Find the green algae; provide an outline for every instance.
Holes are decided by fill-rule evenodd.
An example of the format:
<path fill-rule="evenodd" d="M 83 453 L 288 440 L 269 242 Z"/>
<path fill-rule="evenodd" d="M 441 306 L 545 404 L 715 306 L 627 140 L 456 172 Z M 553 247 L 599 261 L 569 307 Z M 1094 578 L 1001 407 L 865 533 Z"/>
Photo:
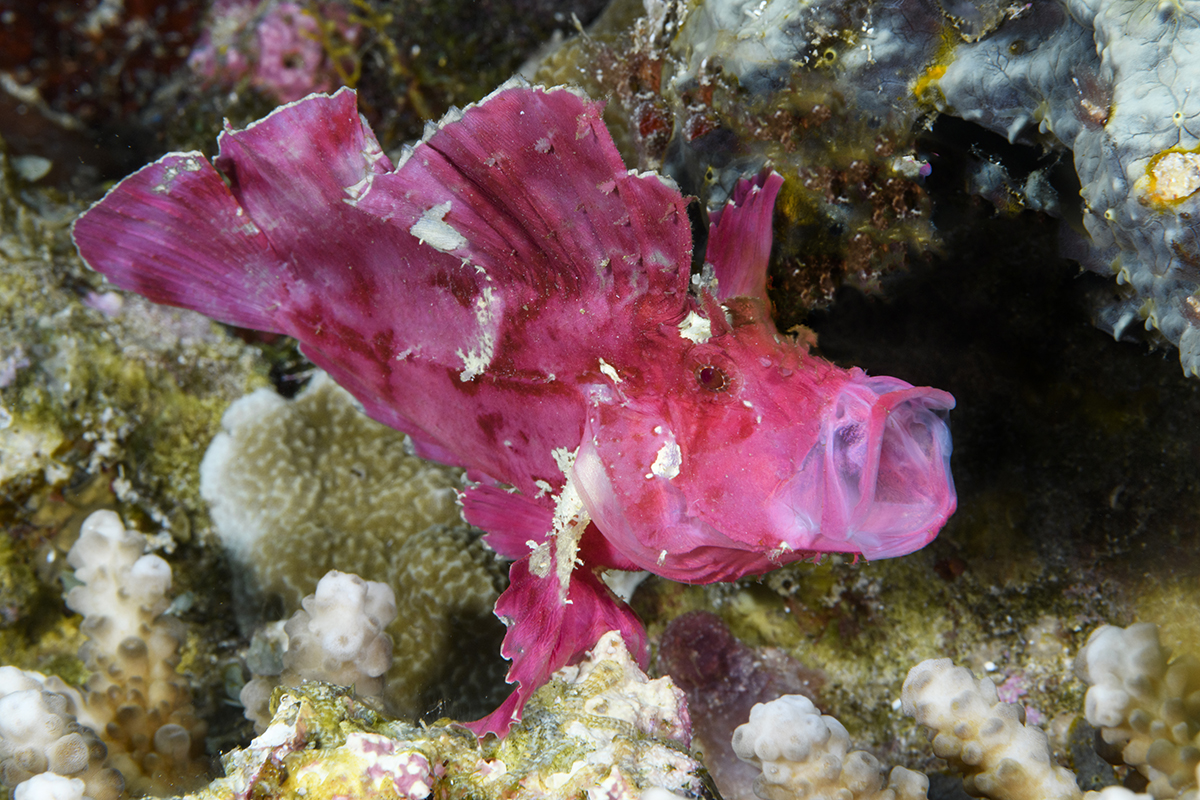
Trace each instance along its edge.
<path fill-rule="evenodd" d="M 8 167 L 0 145 L 0 343 L 0 360 L 17 352 L 16 368 L 0 391 L 0 405 L 9 424 L 0 434 L 43 441 L 42 450 L 0 474 L 0 526 L 4 531 L 3 595 L 12 613 L 7 625 L 0 625 L 0 644 L 6 663 L 59 676 L 76 686 L 88 675 L 76 653 L 82 641 L 76 616 L 68 614 L 61 601 L 66 554 L 87 514 L 104 507 L 119 510 L 126 520 L 152 535 L 174 568 L 176 594 L 191 592 L 204 599 L 189 619 L 196 627 L 192 664 L 198 697 L 214 699 L 220 673 L 208 667 L 228 660 L 219 643 L 230 638 L 230 618 L 216 609 L 229 598 L 221 555 L 185 544 L 205 537 L 209 519 L 198 492 L 198 464 L 229 400 L 267 383 L 267 366 L 255 348 L 228 336 L 218 325 L 191 313 L 162 309 L 131 295 L 122 300 L 80 262 L 70 239 L 70 222 L 84 204 L 57 192 L 24 184 Z"/>

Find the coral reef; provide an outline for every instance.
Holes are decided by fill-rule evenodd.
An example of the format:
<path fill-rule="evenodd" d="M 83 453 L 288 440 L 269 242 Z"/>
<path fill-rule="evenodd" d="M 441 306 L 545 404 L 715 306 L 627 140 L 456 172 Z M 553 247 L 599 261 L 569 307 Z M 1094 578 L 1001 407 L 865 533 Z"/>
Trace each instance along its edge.
<path fill-rule="evenodd" d="M 232 88 L 245 76 L 258 91 L 279 102 L 291 102 L 315 91 L 327 91 L 346 82 L 354 83 L 350 71 L 359 65 L 345 63 L 347 56 L 337 57 L 334 52 L 353 56 L 362 27 L 349 21 L 351 6 L 335 2 L 303 4 L 286 0 L 215 0 L 209 11 L 210 17 L 198 42 L 188 57 L 188 66 L 201 78 Z"/>
<path fill-rule="evenodd" d="M 1136 767 L 1149 780 L 1148 793 L 1156 798 L 1168 798 L 1195 793 L 1200 774 L 1200 660 L 1190 652 L 1171 659 L 1171 651 L 1160 644 L 1157 625 L 1142 623 L 1123 628 L 1107 625 L 1095 629 L 1075 659 L 1075 673 L 1089 685 L 1084 704 L 1087 721 L 1098 728 L 1106 742 L 1122 747 L 1121 755 L 1126 764 Z"/>
<path fill-rule="evenodd" d="M 861 750 L 851 751 L 848 732 L 835 718 L 822 714 L 806 696 L 786 695 L 772 702 L 754 705 L 747 722 L 735 730 L 732 742 L 737 756 L 762 771 L 754 780 L 754 793 L 763 800 L 787 800 L 836 796 L 848 800 L 925 800 L 929 784 L 925 776 L 899 766 L 892 768 L 885 785 L 879 762 L 873 755 Z"/>
<path fill-rule="evenodd" d="M 292 401 L 264 388 L 230 405 L 222 420 L 223 429 L 208 448 L 200 470 L 200 493 L 208 499 L 216 532 L 239 565 L 249 602 L 242 609 L 247 627 L 261 620 L 264 609 L 281 604 L 285 614 L 300 608 L 301 600 L 332 569 L 386 584 L 395 594 L 396 614 L 386 631 L 405 657 L 393 662 L 387 677 L 389 707 L 396 713 L 416 717 L 436 709 L 465 717 L 493 702 L 503 677 L 503 661 L 478 657 L 481 653 L 497 651 L 502 629 L 491 610 L 503 585 L 504 569 L 474 531 L 461 524 L 456 494 L 462 472 L 430 463 L 410 454 L 406 436 L 364 417 L 348 393 L 319 371 Z"/>
<path fill-rule="evenodd" d="M 1184 373 L 1200 373 L 1200 265 L 1195 214 L 1200 199 L 1195 106 L 1185 90 L 1197 77 L 1189 57 L 1200 35 L 1195 9 L 1185 1 L 1158 15 L 1122 1 L 1066 0 L 1000 10 L 998 3 L 883 2 L 860 0 L 807 3 L 801 10 L 785 0 L 688 3 L 654 0 L 635 23 L 627 22 L 628 4 L 617 4 L 592 32 L 545 60 L 538 79 L 579 83 L 594 93 L 615 96 L 626 155 L 644 168 L 662 168 L 711 207 L 723 202 L 737 178 L 769 159 L 788 179 L 780 202 L 790 231 L 781 236 L 772 272 L 791 313 L 823 305 L 843 283 L 878 292 L 881 278 L 914 253 L 938 247 L 925 182 L 946 141 L 919 136 L 931 109 L 964 119 L 1014 140 L 1071 153 L 1081 190 L 1083 236 L 1072 247 L 1085 265 L 1121 283 L 1120 297 L 1099 310 L 1096 323 L 1119 338 L 1136 322 L 1178 346 Z M 1049 180 L 1054 160 L 1010 176 L 998 155 L 979 149 L 962 158 L 976 163 L 969 181 L 1008 211 L 1026 208 L 1074 217 L 1070 188 Z"/>
<path fill-rule="evenodd" d="M 1196 425 L 1200 397 L 1174 364 L 1129 343 L 1115 344 L 1089 327 L 1086 307 L 1131 308 L 1131 291 L 1057 256 L 1060 230 L 1043 177 L 1050 176 L 1061 213 L 1072 219 L 1071 156 L 1035 116 L 1009 148 L 1007 123 L 987 122 L 1001 137 L 949 116 L 937 74 L 993 36 L 1014 49 L 999 54 L 1020 78 L 1027 59 L 1061 44 L 1066 18 L 1030 35 L 1004 38 L 1012 23 L 1056 17 L 1060 3 L 808 3 L 805 17 L 773 15 L 784 6 L 743 3 L 734 30 L 756 23 L 763 37 L 695 36 L 697 47 L 745 54 L 794 30 L 815 35 L 799 78 L 740 70 L 737 87 L 714 57 L 676 105 L 672 43 L 687 5 L 612 3 L 604 23 L 566 45 L 555 62 L 566 79 L 609 99 L 604 115 L 629 166 L 645 170 L 665 161 L 689 189 L 718 201 L 730 176 L 758 169 L 759 149 L 814 154 L 810 161 L 778 159 L 817 180 L 811 191 L 789 172 L 782 198 L 798 198 L 777 221 L 770 289 L 781 331 L 801 323 L 814 329 L 822 355 L 876 374 L 900 374 L 951 390 L 960 402 L 953 419 L 959 511 L 931 546 L 905 559 L 866 563 L 839 558 L 790 565 L 756 580 L 689 588 L 650 577 L 631 598 L 648 629 L 652 653 L 670 619 L 695 608 L 717 613 L 747 647 L 779 649 L 826 674 L 819 707 L 844 723 L 853 742 L 884 762 L 928 771 L 936 797 L 948 795 L 946 768 L 896 701 L 906 670 L 920 659 L 948 656 L 997 684 L 998 698 L 1026 704 L 1028 722 L 1041 718 L 1057 758 L 1088 789 L 1116 779 L 1144 791 L 1140 768 L 1089 764 L 1120 755 L 1077 721 L 1068 749 L 1062 731 L 1082 707 L 1085 686 L 1070 677 L 1070 661 L 1098 622 L 1159 621 L 1161 649 L 1185 652 L 1200 642 Z M 0 134 L 8 139 L 0 177 L 0 646 L 6 661 L 81 685 L 89 676 L 75 653 L 84 637 L 61 600 L 66 553 L 91 510 L 113 507 L 173 564 L 177 612 L 190 628 L 180 656 L 213 753 L 245 747 L 250 735 L 235 703 L 247 640 L 232 622 L 228 571 L 198 492 L 197 465 L 228 403 L 273 379 L 283 394 L 307 365 L 288 341 L 269 341 L 120 293 L 80 265 L 65 229 L 82 204 L 47 187 L 71 187 L 87 198 L 165 149 L 203 149 L 225 115 L 237 126 L 270 110 L 248 75 L 234 86 L 203 87 L 186 65 L 171 77 L 201 32 L 202 4 L 50 2 L 0 4 L 0 73 Z M 572 11 L 586 25 L 599 3 L 472 3 L 418 3 L 386 20 L 388 4 L 346 6 L 360 17 L 360 103 L 388 152 L 420 133 L 422 117 L 488 92 L 547 30 L 573 30 Z M 821 163 L 822 151 L 861 146 L 841 135 L 873 123 L 839 64 L 863 43 L 876 53 L 895 25 L 864 34 L 865 15 L 903 7 L 926 62 L 905 64 L 879 98 L 946 110 L 929 135 L 902 130 L 894 156 L 879 155 L 866 181 Z M 1148 226 L 1186 205 L 1193 156 L 1184 144 L 1142 164 Z M 1084 126 L 1134 108 L 1140 97 L 1110 107 L 1111 85 L 1076 70 L 1050 96 L 1078 106 Z M 443 657 L 418 634 L 399 651 L 427 656 L 434 674 L 470 669 L 497 649 L 441 624 L 438 636 L 463 648 Z M 879 231 L 868 230 L 860 274 L 839 224 L 876 216 L 910 244 L 882 249 Z M 1144 696 L 1137 681 L 1126 689 L 1136 721 L 1174 719 L 1167 688 Z M 741 97 L 787 86 L 780 109 L 764 101 L 761 134 L 742 124 Z M 62 38 L 101 4 L 116 16 L 99 41 Z M 1153 26 L 1190 5 L 1142 8 L 1120 3 L 1096 6 Z M 1108 22 L 1080 13 L 1077 67 L 1100 62 L 1088 49 Z M 1010 80 L 963 107 L 998 108 L 1011 90 L 1024 112 L 1029 98 Z M 370 712 L 338 699 L 304 720 L 308 726 Z M 530 734 L 520 755 L 535 757 L 560 735 L 550 728 L 544 740 Z M 456 526 L 443 552 L 484 546 Z M 438 562 L 420 558 L 424 588 L 437 593 Z M 268 797 L 280 772 L 268 758 L 257 786 Z M 413 586 L 407 610 L 400 617 L 425 614 L 424 589 Z M 1171 73 L 1121 68 L 1141 86 Z M 884 298 L 836 288 L 842 281 L 883 290 Z M 312 735 L 312 776 L 329 753 Z M 120 71 L 160 46 L 158 64 Z M 1167 755 L 1186 750 L 1166 726 Z M 1123 47 L 1115 36 L 1105 58 L 1117 65 Z M 1110 263 L 1093 251 L 1087 259 L 1109 275 Z M 404 753 L 377 766 L 394 775 Z M 1191 62 L 1163 60 L 1163 68 L 1185 70 Z M 828 312 L 803 313 L 834 296 Z M 489 581 L 464 572 L 462 587 Z M 297 583 L 295 603 L 316 585 Z M 267 602 L 267 617 L 291 612 Z M 1044 168 L 1064 156 L 1062 175 Z M 319 695 L 313 684 L 291 696 Z"/>
<path fill-rule="evenodd" d="M 987 31 L 939 55 L 939 65 L 930 71 L 938 107 L 1014 139 L 1044 137 L 1071 149 L 1083 197 L 1083 217 L 1090 253 L 1083 263 L 1128 287 L 1123 299 L 1103 312 L 1099 323 L 1118 337 L 1136 320 L 1178 346 L 1184 373 L 1200 374 L 1200 256 L 1197 247 L 1198 172 L 1194 156 L 1200 141 L 1194 127 L 1200 111 L 1185 89 L 1198 79 L 1194 61 L 1188 56 L 1200 41 L 1200 24 L 1191 3 L 1165 6 L 1156 13 L 1129 3 L 1073 0 L 1034 4 Z"/>
<path fill-rule="evenodd" d="M 593 29 L 548 57 L 534 75 L 541 82 L 578 84 L 594 95 L 614 98 L 607 118 L 627 160 L 644 170 L 660 168 L 712 211 L 724 204 L 739 178 L 769 161 L 785 178 L 772 268 L 773 298 L 780 307 L 785 329 L 802 320 L 806 311 L 829 304 L 839 286 L 850 285 L 877 292 L 884 277 L 917 255 L 937 248 L 939 239 L 930 221 L 931 202 L 922 185 L 929 166 L 920 154 L 913 126 L 922 112 L 906 84 L 916 65 L 937 53 L 941 13 L 925 3 L 821 2 L 798 8 L 791 2 L 685 2 L 652 0 L 634 23 L 632 3 L 614 3 Z"/>
<path fill-rule="evenodd" d="M 396 617 L 395 595 L 386 584 L 364 581 L 356 575 L 330 571 L 318 582 L 315 593 L 302 599 L 302 608 L 293 615 L 283 629 L 287 639 L 279 676 L 258 674 L 242 688 L 240 699 L 260 734 L 270 720 L 269 702 L 276 685 L 296 686 L 306 681 L 319 680 L 353 688 L 360 697 L 375 697 L 382 694 L 385 674 L 392 663 L 392 640 L 383 631 Z"/>

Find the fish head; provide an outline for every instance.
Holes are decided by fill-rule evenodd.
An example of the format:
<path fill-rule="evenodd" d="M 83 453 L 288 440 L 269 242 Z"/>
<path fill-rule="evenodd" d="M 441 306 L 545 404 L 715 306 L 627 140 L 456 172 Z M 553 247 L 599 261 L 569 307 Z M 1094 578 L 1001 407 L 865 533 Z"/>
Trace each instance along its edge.
<path fill-rule="evenodd" d="M 674 348 L 660 345 L 646 361 L 657 366 L 625 381 L 593 385 L 583 440 L 572 467 L 572 479 L 592 520 L 613 546 L 640 567 L 677 580 L 703 582 L 734 579 L 821 552 L 846 552 L 876 558 L 904 555 L 929 543 L 956 507 L 950 464 L 951 443 L 946 414 L 956 403 L 949 393 L 882 376 L 869 376 L 859 369 L 845 370 L 815 357 L 765 323 L 736 327 L 710 340 Z"/>

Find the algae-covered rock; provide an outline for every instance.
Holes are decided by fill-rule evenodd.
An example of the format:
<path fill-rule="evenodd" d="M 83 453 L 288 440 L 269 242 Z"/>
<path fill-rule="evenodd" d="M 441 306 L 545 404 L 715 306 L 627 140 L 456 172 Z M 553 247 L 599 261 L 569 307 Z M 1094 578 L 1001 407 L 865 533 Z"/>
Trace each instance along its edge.
<path fill-rule="evenodd" d="M 195 800 L 223 800 L 237 798 L 325 800 L 334 797 L 372 796 L 421 800 L 426 797 L 520 800 L 574 800 L 582 795 L 622 799 L 640 797 L 651 786 L 691 798 L 701 795 L 700 765 L 686 751 L 691 732 L 682 693 L 666 678 L 651 680 L 636 667 L 617 634 L 608 633 L 581 664 L 562 670 L 529 701 L 524 718 L 503 741 L 490 736 L 481 742 L 469 731 L 446 720 L 424 727 L 390 720 L 344 689 L 316 682 L 278 692 L 272 724 L 246 748 L 227 753 L 223 760 L 226 775 L 191 797 Z"/>

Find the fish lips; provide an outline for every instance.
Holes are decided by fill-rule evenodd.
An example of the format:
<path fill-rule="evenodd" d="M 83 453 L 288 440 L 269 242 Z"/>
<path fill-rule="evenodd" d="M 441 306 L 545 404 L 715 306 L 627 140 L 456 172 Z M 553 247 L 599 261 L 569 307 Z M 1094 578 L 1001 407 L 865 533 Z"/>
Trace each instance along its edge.
<path fill-rule="evenodd" d="M 778 524 L 813 533 L 812 550 L 857 552 L 869 559 L 903 556 L 929 544 L 956 508 L 956 496 L 949 464 L 952 446 L 947 416 L 956 403 L 950 393 L 926 387 L 914 387 L 899 379 L 884 376 L 870 377 L 854 369 L 851 378 L 839 391 L 823 415 L 820 440 L 811 448 L 800 470 L 777 492 Z"/>
<path fill-rule="evenodd" d="M 764 571 L 817 552 L 855 552 L 874 559 L 911 553 L 930 542 L 957 506 L 950 466 L 951 441 L 945 415 L 956 403 L 950 394 L 887 377 L 869 377 L 855 368 L 825 404 L 818 435 L 814 437 L 763 430 L 765 450 L 756 457 L 751 451 L 732 469 L 728 459 L 712 459 L 706 475 L 704 454 L 688 453 L 688 442 L 678 442 L 661 405 L 626 401 L 593 404 L 571 475 L 591 519 L 615 548 L 643 568 L 672 579 L 690 582 L 728 580 Z M 741 493 L 738 504 L 724 503 L 725 513 L 713 513 L 704 496 L 715 482 Z M 780 462 L 792 465 L 781 472 Z"/>

